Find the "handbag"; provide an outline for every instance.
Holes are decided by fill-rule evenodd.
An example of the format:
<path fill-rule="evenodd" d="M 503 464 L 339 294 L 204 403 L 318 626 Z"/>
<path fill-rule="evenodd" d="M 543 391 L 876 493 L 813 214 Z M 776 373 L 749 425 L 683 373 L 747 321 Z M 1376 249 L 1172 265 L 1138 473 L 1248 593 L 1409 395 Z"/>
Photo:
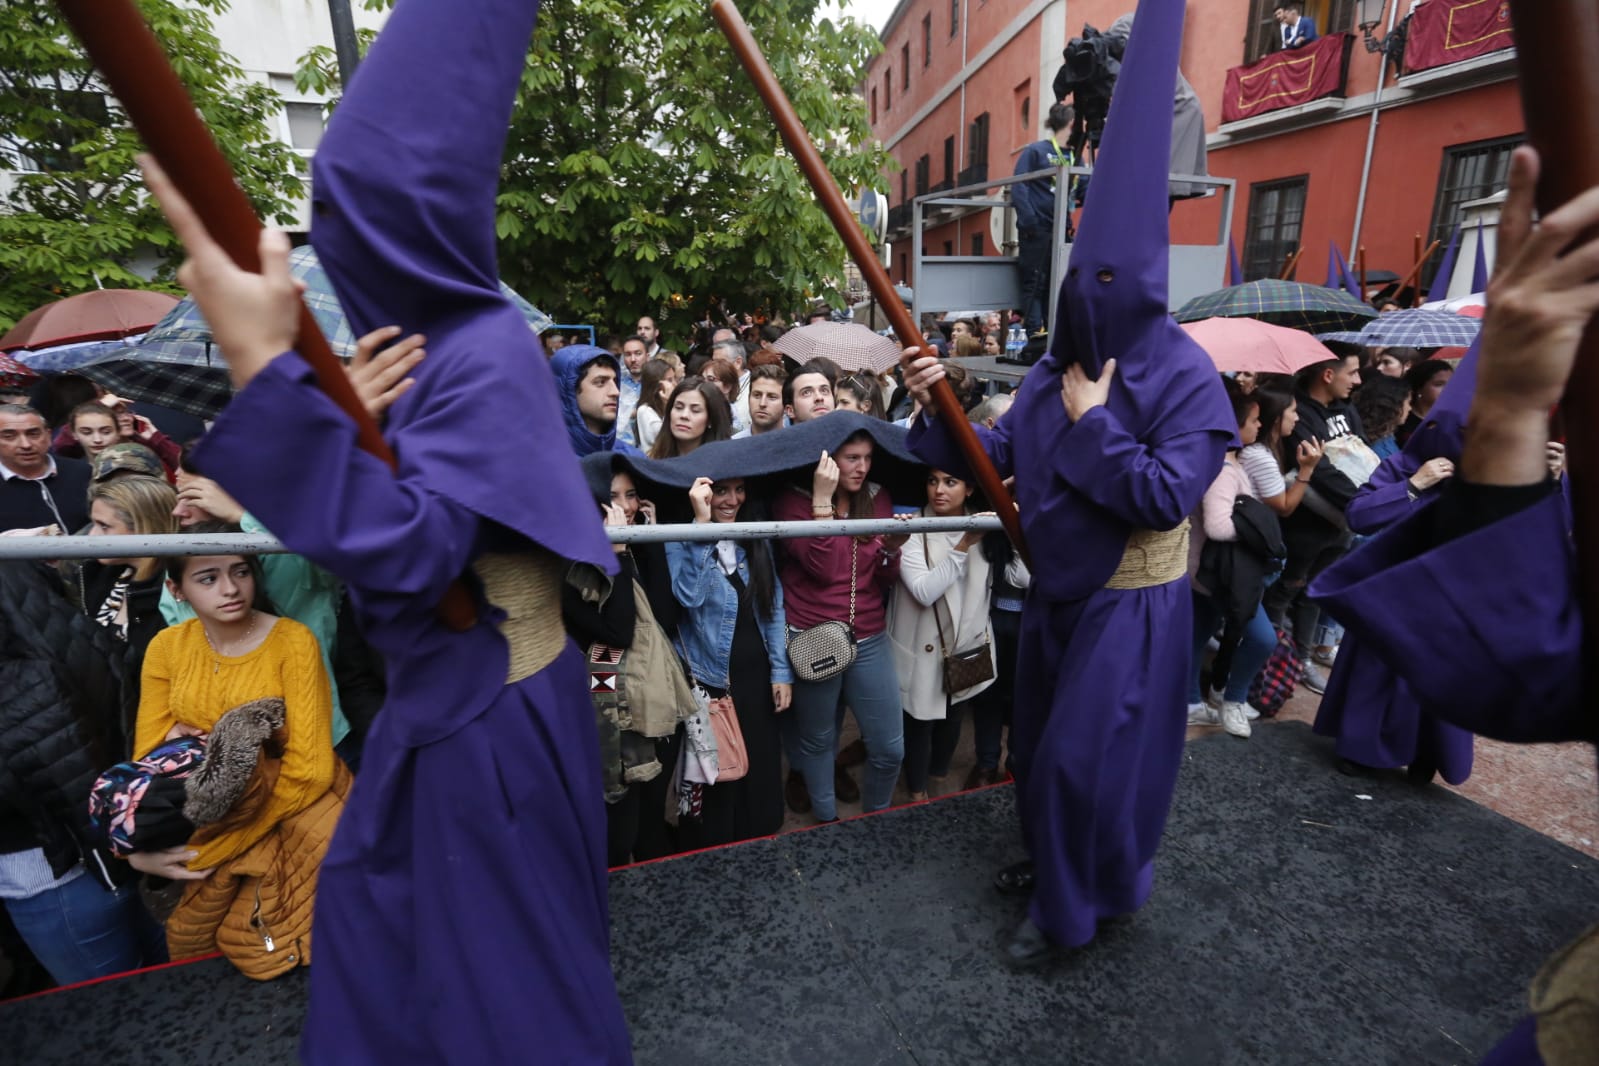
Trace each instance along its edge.
<path fill-rule="evenodd" d="M 858 544 L 851 538 L 849 617 L 847 624 L 835 621 L 824 622 L 790 634 L 785 645 L 793 671 L 802 681 L 817 682 L 828 680 L 841 674 L 851 666 L 858 655 L 854 627 L 856 604 L 856 585 L 858 562 Z"/>
<path fill-rule="evenodd" d="M 716 743 L 717 774 L 714 784 L 734 781 L 744 777 L 748 770 L 748 755 L 734 704 L 730 695 L 707 700 L 707 706 L 711 727 Z"/>
<path fill-rule="evenodd" d="M 938 630 L 945 692 L 951 697 L 995 678 L 994 660 L 987 631 L 981 646 L 961 652 L 949 653 L 938 609 L 941 598 L 933 604 L 933 613 Z M 923 534 L 924 556 L 930 559 L 930 550 L 926 534 Z"/>

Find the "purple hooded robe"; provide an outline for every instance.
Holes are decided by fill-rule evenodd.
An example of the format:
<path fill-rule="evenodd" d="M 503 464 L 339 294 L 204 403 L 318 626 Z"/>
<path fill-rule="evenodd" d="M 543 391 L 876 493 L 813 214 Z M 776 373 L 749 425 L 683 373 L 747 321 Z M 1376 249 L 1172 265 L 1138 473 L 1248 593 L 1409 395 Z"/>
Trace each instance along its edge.
<path fill-rule="evenodd" d="M 1054 943 L 1075 947 L 1093 939 L 1097 921 L 1139 909 L 1152 888 L 1153 860 L 1169 810 L 1186 731 L 1185 687 L 1191 652 L 1190 596 L 1185 574 L 1164 585 L 1134 590 L 1106 590 L 1133 531 L 1174 529 L 1196 509 L 1236 435 L 1235 420 L 1213 363 L 1168 314 L 1169 231 L 1166 172 L 1184 11 L 1182 0 L 1142 0 L 1109 116 L 1090 199 L 1062 283 L 1051 350 L 1025 377 L 1012 409 L 993 431 L 977 431 L 1002 477 L 1012 475 L 1025 537 L 1031 548 L 1034 582 L 1023 613 L 1012 742 L 1023 836 L 1036 867 L 1030 918 Z M 1096 378 L 1112 356 L 1118 363 L 1107 403 L 1070 423 L 1061 398 L 1061 374 L 1073 362 Z M 922 419 L 910 433 L 911 448 L 934 467 L 963 472 L 967 467 L 940 421 Z"/>
<path fill-rule="evenodd" d="M 1419 776 L 1434 770 L 1451 784 L 1459 785 L 1469 777 L 1473 762 L 1473 735 L 1421 707 L 1402 677 L 1369 648 L 1360 634 L 1346 633 L 1313 726 L 1316 733 L 1335 738 L 1338 755 L 1362 766 L 1381 768 L 1409 767 Z M 1413 497 L 1407 482 L 1430 459 L 1442 456 L 1458 462 L 1463 441 L 1465 416 L 1473 393 L 1478 346 L 1473 344 L 1423 424 L 1413 433 L 1404 450 L 1385 460 L 1349 504 L 1345 515 L 1352 531 L 1368 536 L 1399 522 L 1433 502 L 1438 489 Z"/>
<path fill-rule="evenodd" d="M 596 730 L 583 659 L 570 642 L 550 665 L 508 685 L 509 646 L 497 627 L 506 612 L 486 601 L 468 566 L 482 551 L 525 551 L 611 573 L 615 563 L 564 428 L 554 380 L 535 335 L 497 288 L 495 198 L 504 139 L 538 8 L 537 0 L 402 0 L 344 96 L 315 158 L 313 243 L 357 334 L 391 322 L 428 335 L 428 357 L 413 374 L 418 384 L 390 410 L 386 432 L 401 461 L 397 474 L 357 448 L 353 423 L 316 389 L 306 363 L 292 351 L 277 358 L 232 400 L 195 458 L 292 547 L 346 581 L 368 638 L 386 657 L 390 695 L 366 742 L 363 768 L 321 870 L 303 1056 L 307 1063 L 629 1062 L 629 1040 L 609 963 L 605 832 Z M 479 621 L 464 633 L 443 627 L 434 611 L 447 586 L 464 573 L 478 593 Z M 486 423 L 501 436 L 492 449 L 480 446 Z"/>

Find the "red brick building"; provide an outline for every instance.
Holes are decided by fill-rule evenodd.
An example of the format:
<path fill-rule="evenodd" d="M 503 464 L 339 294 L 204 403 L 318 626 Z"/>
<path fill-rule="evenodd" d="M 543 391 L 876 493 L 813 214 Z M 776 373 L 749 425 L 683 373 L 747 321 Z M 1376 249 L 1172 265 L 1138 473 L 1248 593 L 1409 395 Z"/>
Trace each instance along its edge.
<path fill-rule="evenodd" d="M 1503 188 L 1510 149 L 1524 136 L 1504 0 L 1427 0 L 1406 26 L 1411 0 L 1307 0 L 1305 7 L 1324 35 L 1348 34 L 1309 53 L 1269 58 L 1279 43 L 1273 0 L 1197 0 L 1189 2 L 1181 67 L 1203 102 L 1212 174 L 1238 181 L 1232 231 L 1248 277 L 1276 276 L 1291 251 L 1304 248 L 1297 277 L 1321 282 L 1331 241 L 1346 254 L 1364 246 L 1368 268 L 1407 273 L 1415 258 L 1415 240 L 1447 239 L 1460 217 L 1459 207 Z M 885 51 L 873 61 L 863 87 L 875 132 L 903 169 L 886 175 L 894 280 L 910 282 L 909 202 L 917 195 L 1009 175 L 1022 148 L 1040 135 L 1065 43 L 1087 23 L 1103 29 L 1136 5 L 1128 0 L 903 0 L 881 31 Z M 927 255 L 998 255 L 987 211 L 959 217 L 935 216 L 922 235 Z M 1221 223 L 1222 197 L 1180 203 L 1173 214 L 1173 237 L 1178 243 L 1212 243 Z M 1418 70 L 1411 54 L 1402 73 L 1364 45 L 1360 22 L 1373 19 L 1373 37 L 1381 42 L 1395 23 L 1410 31 L 1411 51 L 1433 64 Z M 1415 46 L 1418 31 L 1431 36 L 1425 49 Z"/>

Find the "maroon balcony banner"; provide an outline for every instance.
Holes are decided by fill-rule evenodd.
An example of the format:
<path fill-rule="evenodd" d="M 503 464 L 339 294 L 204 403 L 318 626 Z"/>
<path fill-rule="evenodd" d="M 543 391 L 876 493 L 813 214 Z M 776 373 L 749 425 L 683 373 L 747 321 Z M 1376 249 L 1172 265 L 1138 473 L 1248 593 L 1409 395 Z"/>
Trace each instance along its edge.
<path fill-rule="evenodd" d="M 1405 67 L 1411 73 L 1432 69 L 1513 47 L 1510 5 L 1506 0 L 1427 0 L 1416 9 L 1410 24 L 1405 52 Z"/>
<path fill-rule="evenodd" d="M 1250 65 L 1232 68 L 1227 73 L 1222 122 L 1233 122 L 1338 94 L 1343 91 L 1345 67 L 1352 38 L 1349 33 L 1326 35 L 1301 48 L 1274 53 Z"/>

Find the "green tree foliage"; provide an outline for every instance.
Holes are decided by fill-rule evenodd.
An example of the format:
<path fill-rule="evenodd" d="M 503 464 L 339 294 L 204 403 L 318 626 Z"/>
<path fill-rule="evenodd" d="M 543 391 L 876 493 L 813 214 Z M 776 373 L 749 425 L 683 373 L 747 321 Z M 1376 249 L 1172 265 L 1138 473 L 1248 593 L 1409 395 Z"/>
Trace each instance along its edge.
<path fill-rule="evenodd" d="M 116 103 L 105 96 L 86 57 L 50 0 L 5 0 L 0 5 L 0 170 L 19 170 L 0 205 L 0 330 L 42 303 L 100 287 L 167 287 L 179 260 L 175 240 L 156 206 L 145 196 L 135 160 L 142 144 Z M 226 0 L 136 0 L 262 218 L 292 224 L 294 200 L 303 193 L 299 157 L 275 139 L 273 123 L 281 104 L 269 86 L 248 80 L 234 59 L 224 52 L 212 29 L 211 14 L 227 9 Z"/>
<path fill-rule="evenodd" d="M 774 124 L 702 0 L 545 0 L 510 131 L 498 216 L 502 275 L 511 286 L 562 320 L 629 325 L 637 315 L 675 307 L 700 311 L 719 299 L 735 309 L 793 309 L 812 296 L 836 299 L 846 257 L 844 248 L 777 133 Z M 871 136 L 858 86 L 880 43 L 872 29 L 852 19 L 816 21 L 817 0 L 767 0 L 742 4 L 742 12 L 837 182 L 846 189 L 877 184 L 889 158 Z M 298 74 L 302 89 L 335 92 L 331 53 L 308 54 Z"/>

